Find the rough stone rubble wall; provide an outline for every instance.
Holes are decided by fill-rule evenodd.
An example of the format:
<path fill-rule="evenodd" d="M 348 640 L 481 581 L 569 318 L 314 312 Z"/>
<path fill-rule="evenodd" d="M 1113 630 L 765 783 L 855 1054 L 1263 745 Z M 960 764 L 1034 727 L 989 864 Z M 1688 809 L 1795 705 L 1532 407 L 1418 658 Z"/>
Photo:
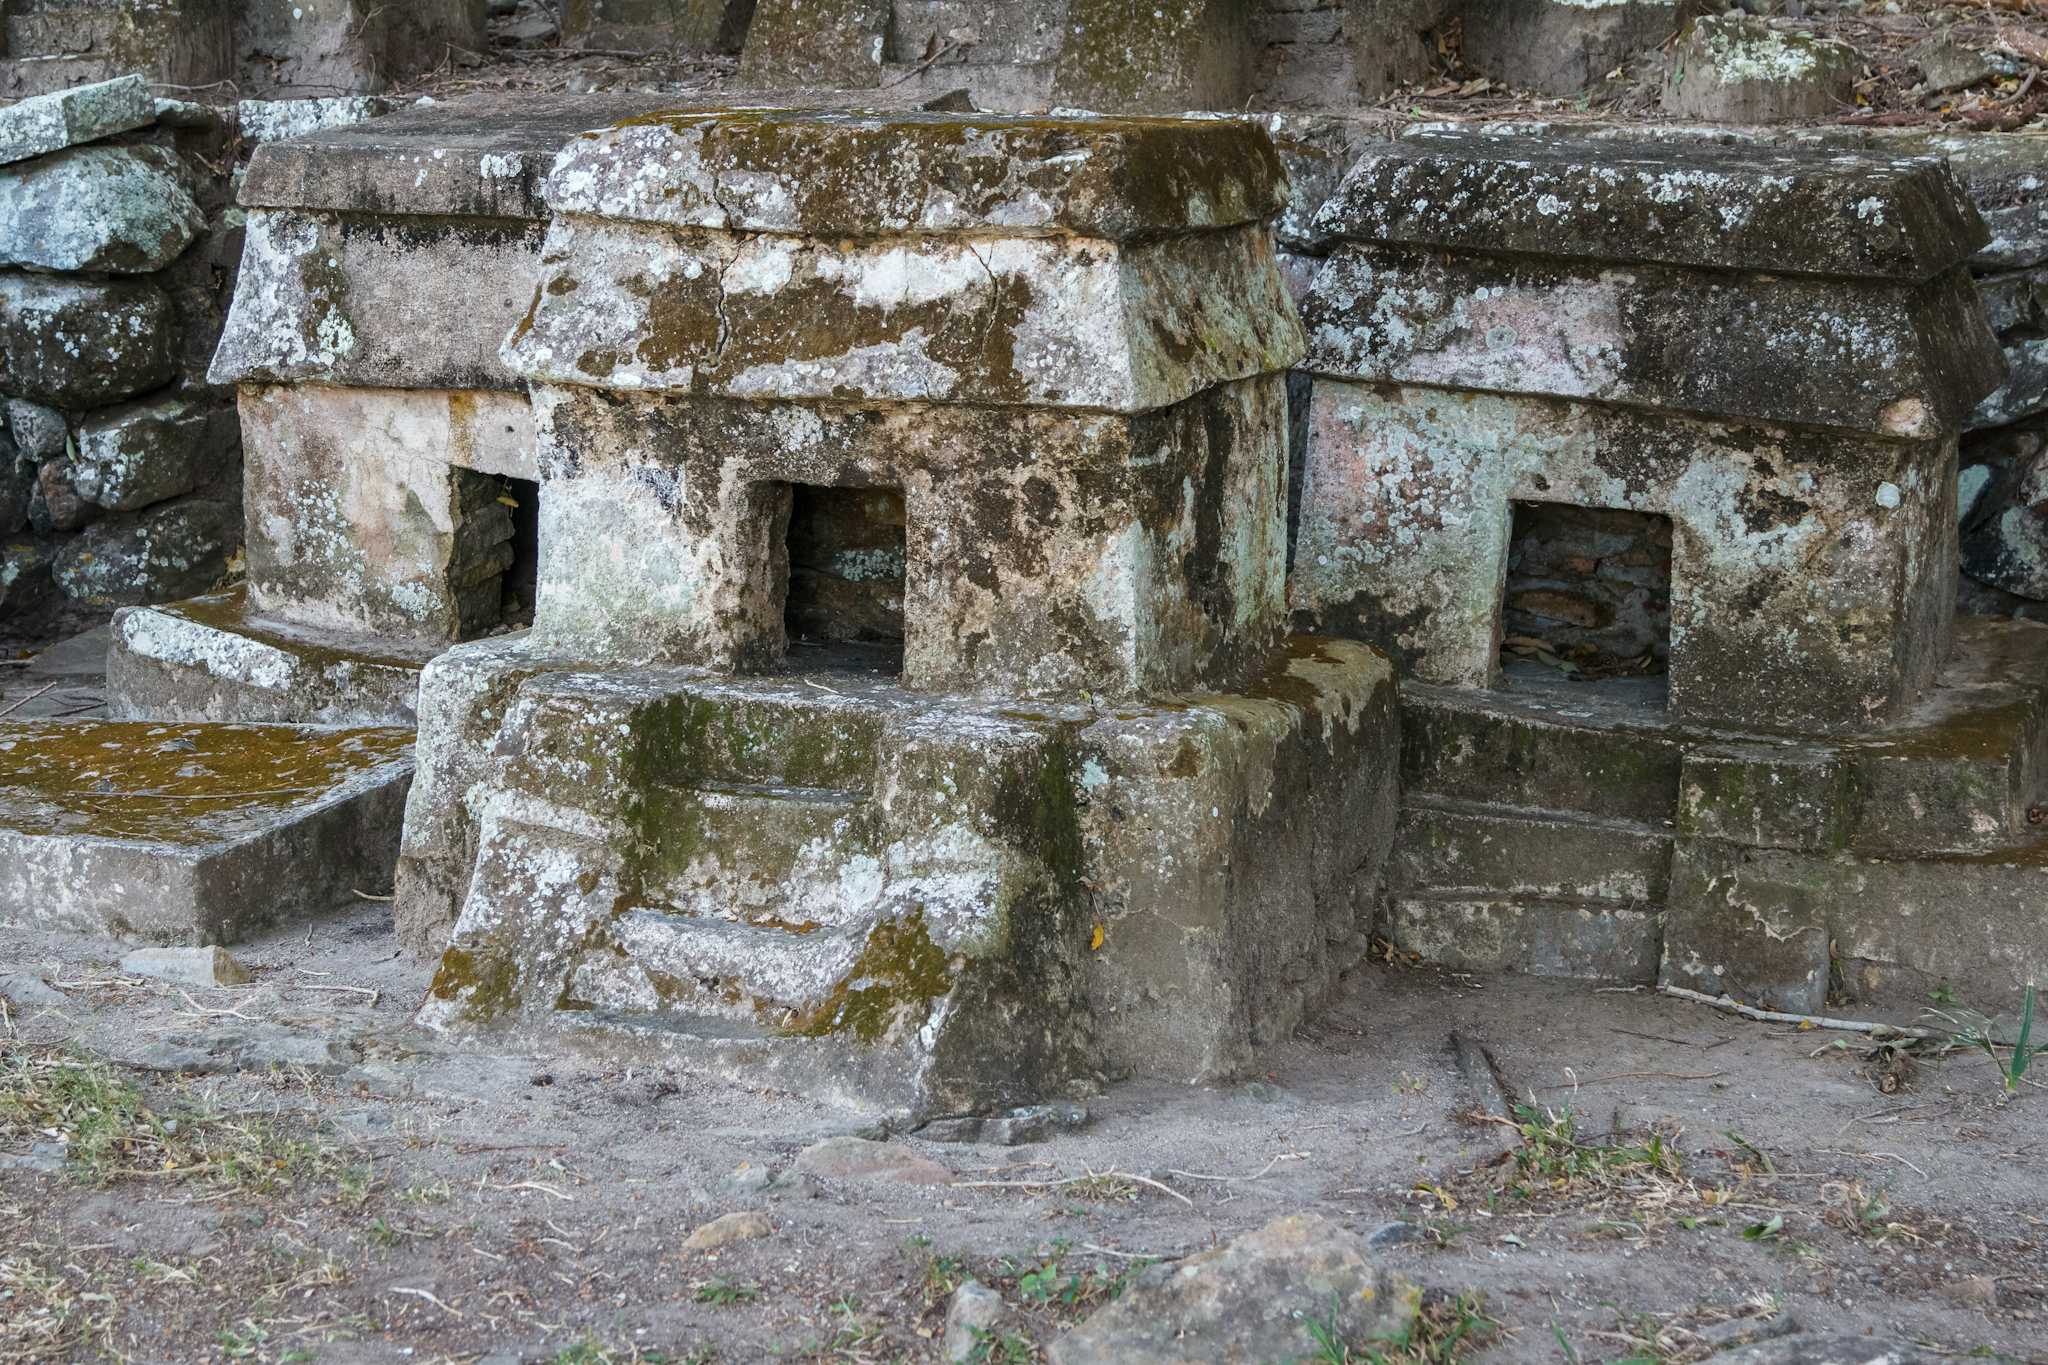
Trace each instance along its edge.
<path fill-rule="evenodd" d="M 0 185 L 0 550 L 0 633 L 36 632 L 61 623 L 78 624 L 119 605 L 189 596 L 221 579 L 241 539 L 240 439 L 227 393 L 206 383 L 205 373 L 234 280 L 240 248 L 239 216 L 227 206 L 229 137 L 219 120 L 159 121 L 138 77 L 64 94 L 74 113 L 60 136 L 10 143 L 6 131 L 52 115 L 44 101 L 29 101 L 0 112 Z"/>

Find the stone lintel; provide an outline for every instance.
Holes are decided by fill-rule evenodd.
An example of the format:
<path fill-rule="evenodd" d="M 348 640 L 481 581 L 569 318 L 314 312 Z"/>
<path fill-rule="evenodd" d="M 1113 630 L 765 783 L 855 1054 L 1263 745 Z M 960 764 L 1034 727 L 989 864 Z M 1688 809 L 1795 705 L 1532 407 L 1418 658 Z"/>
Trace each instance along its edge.
<path fill-rule="evenodd" d="M 923 113 L 878 113 L 758 109 L 681 109 L 643 116 L 576 140 L 565 151 L 548 179 L 547 199 L 556 212 L 669 226 L 833 238 L 1068 235 L 1119 242 L 1266 222 L 1286 204 L 1286 174 L 1268 136 L 1246 121 L 1138 118 L 1090 119 Z"/>
<path fill-rule="evenodd" d="M 1528 257 L 1454 256 L 1416 247 L 1344 243 L 1321 269 L 1303 306 L 1311 347 L 1303 368 L 1331 377 L 1554 396 L 1797 426 L 1834 427 L 1909 440 L 1958 431 L 1981 397 L 2003 383 L 2004 361 L 1961 264 L 1927 281 L 1715 275 L 1669 266 L 1621 266 Z"/>
<path fill-rule="evenodd" d="M 1679 142 L 1471 136 L 1414 136 L 1366 154 L 1317 216 L 1316 229 L 1331 237 L 1481 254 L 1529 255 L 1622 264 L 1663 264 L 1696 269 L 1921 281 L 1963 262 L 1989 239 L 1988 230 L 1944 164 L 1931 158 L 1893 159 L 1850 153 Z"/>
<path fill-rule="evenodd" d="M 335 909 L 356 889 L 381 889 L 395 857 L 395 832 L 411 770 L 411 733 L 402 729 L 337 729 L 252 725 L 175 725 L 114 721 L 16 721 L 0 729 L 0 922 L 153 943 L 231 944 L 274 922 Z"/>

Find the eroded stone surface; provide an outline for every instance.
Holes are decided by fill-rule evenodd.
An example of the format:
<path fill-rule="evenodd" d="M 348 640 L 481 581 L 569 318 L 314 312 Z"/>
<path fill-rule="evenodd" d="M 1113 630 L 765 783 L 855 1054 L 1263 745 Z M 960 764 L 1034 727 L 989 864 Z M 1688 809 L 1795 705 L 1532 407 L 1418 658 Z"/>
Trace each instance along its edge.
<path fill-rule="evenodd" d="M 1955 431 L 2002 375 L 1999 349 L 1983 322 L 1964 266 L 1956 265 L 1925 283 L 1857 282 L 1815 278 L 1703 278 L 1691 270 L 1443 254 L 1420 248 L 1345 243 L 1319 272 L 1303 308 L 1311 349 L 1304 366 L 1319 375 L 1569 398 L 1805 426 L 1834 426 L 1889 436 L 1923 438 Z"/>
<path fill-rule="evenodd" d="M 265 924 L 330 909 L 357 887 L 381 882 L 390 865 L 393 834 L 410 772 L 410 735 L 402 730 L 326 730 L 242 725 L 166 726 L 129 722 L 33 721 L 0 723 L 0 916 L 21 924 L 161 943 L 232 943 Z"/>
<path fill-rule="evenodd" d="M 498 359 L 499 344 L 530 303 L 541 236 L 539 225 L 520 219 L 409 220 L 273 208 L 250 214 L 234 302 L 208 377 L 215 384 L 302 383 L 413 389 L 508 389 L 516 386 Z"/>
<path fill-rule="evenodd" d="M 145 511 L 96 521 L 58 549 L 52 568 L 54 579 L 69 597 L 97 606 L 115 606 L 179 598 L 207 590 L 225 577 L 227 563 L 241 538 L 240 518 L 234 505 L 202 497 L 160 504 Z"/>
<path fill-rule="evenodd" d="M 407 834 L 400 921 L 432 926 L 452 889 L 463 907 L 426 1018 L 468 1028 L 548 1011 L 565 990 L 606 1018 L 706 1039 L 818 1040 L 841 1089 L 860 1083 L 922 1112 L 956 1112 L 1038 1094 L 1106 1050 L 1122 1064 L 1187 1078 L 1228 1073 L 1255 1039 L 1280 1036 L 1358 950 L 1357 869 L 1376 866 L 1391 832 L 1390 675 L 1356 647 L 1323 642 L 1291 652 L 1245 694 L 1107 715 L 1056 705 L 1036 711 L 927 698 L 840 674 L 826 692 L 789 680 L 721 681 L 687 670 L 534 672 L 565 667 L 517 643 L 462 646 L 431 664 L 422 692 L 427 771 Z M 1161 841 L 1264 869 L 1227 888 L 1201 882 L 1202 857 L 1158 861 Z M 1082 881 L 1096 885 L 1103 941 L 1075 893 Z M 675 775 L 657 791 L 634 776 L 652 762 Z M 1090 1016 L 1117 1021 L 1099 1040 Z M 573 885 L 547 869 L 581 868 Z"/>
<path fill-rule="evenodd" d="M 1683 117 L 1715 122 L 1760 124 L 1837 114 L 1854 108 L 1854 86 L 1862 64 L 1854 49 L 1843 43 L 1775 25 L 1767 19 L 1749 15 L 1704 15 L 1689 25 L 1672 55 L 1660 102 L 1666 111 Z"/>
<path fill-rule="evenodd" d="M 1674 543 L 1674 580 L 1691 588 L 1674 596 L 1671 635 L 1672 706 L 1681 715 L 1789 728 L 1865 729 L 1890 717 L 1927 682 L 1945 652 L 1953 589 L 1953 442 L 1863 439 L 1850 450 L 1838 438 L 1482 393 L 1318 381 L 1313 400 L 1309 463 L 1290 599 L 1305 619 L 1386 642 L 1427 681 L 1484 687 L 1498 672 L 1499 599 L 1513 501 L 1533 499 L 1658 512 L 1685 529 Z M 1830 624 L 1849 611 L 1868 623 L 1867 631 L 1847 640 Z"/>
<path fill-rule="evenodd" d="M 555 212 L 669 226 L 833 238 L 954 234 L 1021 238 L 1056 234 L 1119 241 L 1265 221 L 1285 205 L 1285 174 L 1267 136 L 1250 124 L 1231 120 L 1089 119 L 910 113 L 870 114 L 807 110 L 716 110 L 699 108 L 651 114 L 578 139 L 569 146 L 548 179 L 548 202 Z"/>
<path fill-rule="evenodd" d="M 107 700 L 110 714 L 119 719 L 166 721 L 251 721 L 353 726 L 413 726 L 419 671 L 438 649 L 436 644 L 410 645 L 389 638 L 319 630 L 251 611 L 242 587 L 227 593 L 162 605 L 130 608 L 116 614 L 107 661 Z"/>
<path fill-rule="evenodd" d="M 758 0 L 746 37 L 738 75 L 743 86 L 859 89 L 875 87 L 881 82 L 882 63 L 891 8 L 888 0 Z"/>
<path fill-rule="evenodd" d="M 397 641 L 448 641 L 485 632 L 500 620 L 504 572 L 511 566 L 513 523 L 500 473 L 530 479 L 533 444 L 530 410 L 524 397 L 512 393 L 249 385 L 242 388 L 250 598 L 257 607 L 316 628 L 380 634 Z"/>
<path fill-rule="evenodd" d="M 118 400 L 163 384 L 174 374 L 174 314 L 168 295 L 147 281 L 94 281 L 0 272 L 0 371 L 11 395 L 62 408 L 84 408 Z"/>
<path fill-rule="evenodd" d="M 146 273 L 162 269 L 177 257 L 205 226 L 205 216 L 182 183 L 183 172 L 176 154 L 157 146 L 83 147 L 0 168 L 0 265 L 58 272 Z"/>
<path fill-rule="evenodd" d="M 240 100 L 235 109 L 236 127 L 244 143 L 251 146 L 364 123 L 392 112 L 392 102 L 379 96 L 350 95 L 290 100 Z"/>
<path fill-rule="evenodd" d="M 1055 72 L 1052 100 L 1059 106 L 1120 113 L 1242 108 L 1252 76 L 1250 24 L 1253 7 L 1249 0 L 1165 0 L 1135 6 L 1123 0 L 1069 0 L 1066 31 Z"/>
<path fill-rule="evenodd" d="M 722 667 L 771 667 L 785 652 L 782 588 L 786 559 L 775 533 L 789 482 L 901 488 L 907 504 L 905 679 L 918 688 L 1019 696 L 1150 694 L 1238 674 L 1276 638 L 1281 615 L 1283 390 L 1278 376 L 1219 387 L 1176 409 L 1134 416 L 972 408 L 826 407 L 604 396 L 588 390 L 543 390 L 538 412 L 546 485 L 541 508 L 543 555 L 536 631 L 556 648 L 606 658 L 687 661 Z M 701 498 L 679 501 L 663 491 L 678 486 L 705 490 Z"/>
<path fill-rule="evenodd" d="M 236 444 L 231 415 L 212 405 L 169 395 L 95 412 L 80 421 L 75 439 L 78 458 L 71 478 L 81 497 L 109 510 L 134 511 L 191 491 L 228 463 Z"/>
<path fill-rule="evenodd" d="M 1335 1340 L 1364 1342 L 1400 1339 L 1419 1309 L 1421 1289 L 1377 1264 L 1362 1238 L 1317 1214 L 1281 1217 L 1220 1247 L 1139 1272 L 1120 1297 L 1051 1344 L 1047 1357 L 1055 1365 L 1175 1365 L 1185 1361 L 1310 1357 L 1317 1345 L 1306 1324 L 1322 1324 Z"/>

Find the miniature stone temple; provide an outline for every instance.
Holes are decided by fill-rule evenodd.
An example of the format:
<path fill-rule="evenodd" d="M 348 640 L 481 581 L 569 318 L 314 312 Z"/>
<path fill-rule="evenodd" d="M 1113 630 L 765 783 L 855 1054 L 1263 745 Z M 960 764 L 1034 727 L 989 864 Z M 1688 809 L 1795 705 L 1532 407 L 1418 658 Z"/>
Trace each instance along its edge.
<path fill-rule="evenodd" d="M 640 99 L 533 101 L 514 118 L 470 117 L 429 108 L 257 149 L 240 193 L 249 214 L 243 270 L 210 378 L 238 386 L 245 451 L 247 585 L 217 596 L 127 611 L 117 622 L 109 679 L 114 712 L 135 718 L 411 725 L 419 667 L 448 644 L 522 622 L 531 612 L 533 436 L 524 385 L 497 359 L 498 344 L 528 303 L 547 215 L 537 185 L 561 145 L 582 127 L 647 105 Z"/>
<path fill-rule="evenodd" d="M 541 555 L 535 624 L 526 636 L 459 644 L 427 666 L 398 889 L 400 934 L 443 958 L 422 1021 L 458 1030 L 548 1017 L 657 1041 L 813 1090 L 930 1112 L 1029 1097 L 1104 1070 L 1195 1078 L 1226 1074 L 1255 1042 L 1283 1035 L 1362 950 L 1395 810 L 1392 670 L 1363 645 L 1285 634 L 1285 374 L 1303 345 L 1272 251 L 1285 182 L 1267 136 L 1246 124 L 703 111 L 634 119 L 571 144 L 546 182 L 552 217 L 532 307 L 505 342 L 505 365 L 532 386 L 539 454 Z"/>
<path fill-rule="evenodd" d="M 1394 944 L 1441 963 L 1669 983 L 1809 1011 L 1834 991 L 1894 1004 L 1947 979 L 1993 1001 L 2038 972 L 2034 925 L 2048 888 L 2048 844 L 2033 825 L 2047 778 L 2048 630 L 2018 621 L 1954 620 L 1956 429 L 2003 368 L 1962 266 L 1986 234 L 1940 163 L 1686 146 L 1588 146 L 1484 137 L 1410 139 L 1368 153 L 1318 219 L 1334 247 L 1305 304 L 1314 395 L 1291 600 L 1302 623 L 1379 642 L 1414 670 L 1404 694 L 1404 811 L 1385 922 Z M 1535 662 L 1501 666 L 1503 585 L 1523 514 L 1560 503 L 1670 522 L 1668 676 L 1571 681 Z"/>

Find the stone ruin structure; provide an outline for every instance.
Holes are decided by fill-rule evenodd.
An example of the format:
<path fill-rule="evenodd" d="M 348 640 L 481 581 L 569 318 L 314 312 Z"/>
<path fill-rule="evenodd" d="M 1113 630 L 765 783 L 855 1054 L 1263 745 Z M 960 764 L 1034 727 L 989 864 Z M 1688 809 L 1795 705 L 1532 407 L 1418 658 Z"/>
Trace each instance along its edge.
<path fill-rule="evenodd" d="M 738 84 L 966 110 L 837 113 L 689 105 L 647 94 L 432 105 L 257 147 L 226 211 L 227 153 L 190 165 L 219 127 L 128 87 L 129 121 L 89 123 L 77 92 L 0 110 L 0 193 L 36 197 L 67 162 L 115 153 L 186 181 L 197 245 L 144 257 L 8 258 L 0 272 L 0 345 L 21 345 L 6 291 L 164 291 L 243 252 L 235 298 L 165 332 L 176 365 L 117 395 L 11 404 L 17 501 L 147 484 L 88 528 L 14 527 L 43 557 L 203 500 L 221 510 L 205 569 L 131 593 L 113 628 L 106 721 L 0 721 L 0 917 L 133 939 L 225 943 L 363 892 L 394 891 L 398 939 L 435 969 L 419 1020 L 456 1035 L 541 1026 L 869 1106 L 932 1113 L 1006 1106 L 1100 1074 L 1220 1079 L 1307 1016 L 1373 939 L 1440 965 L 1672 985 L 1793 1009 L 1911 1010 L 1938 984 L 1991 1011 L 2041 972 L 2048 642 L 2026 603 L 2044 598 L 2042 220 L 2027 146 L 1871 130 L 1384 128 L 1339 114 L 1003 117 L 972 109 L 1327 107 L 1428 71 L 1453 20 L 1469 67 L 1533 88 L 1583 89 L 1678 33 L 1663 101 L 1707 120 L 1769 103 L 1691 4 L 1200 0 L 1156 6 L 947 0 L 578 1 L 562 12 L 562 41 L 739 54 Z M 150 435 L 209 432 L 191 484 L 94 452 L 94 433 L 139 403 Z M 351 100 L 249 110 L 242 126 L 284 136 L 381 112 Z M 34 3 L 6 9 L 15 90 L 41 69 Z M 1956 615 L 1958 563 L 1975 578 L 1996 616 Z M 212 593 L 240 528 L 243 581 Z M 11 397 L 56 357 L 0 370 Z"/>
<path fill-rule="evenodd" d="M 415 943 L 451 940 L 422 1018 L 452 1027 L 553 1010 L 928 1111 L 1012 1102 L 1107 1068 L 1196 1079 L 1229 1074 L 1258 1042 L 1285 1035 L 1361 946 L 1357 899 L 1374 887 L 1391 831 L 1394 759 L 1391 670 L 1359 645 L 1284 635 L 1284 379 L 1302 344 L 1271 250 L 1281 171 L 1264 136 L 1239 124 L 705 112 L 635 119 L 570 145 L 547 182 L 553 218 L 532 311 L 511 331 L 504 358 L 533 385 L 541 469 L 542 569 L 532 633 L 455 648 L 431 663 L 421 683 L 421 759 L 399 873 L 399 921 Z"/>
<path fill-rule="evenodd" d="M 1836 993 L 1898 1005 L 1947 979 L 2002 997 L 2037 970 L 2028 942 L 2044 888 L 2037 820 L 2048 641 L 2028 623 L 1954 618 L 1956 432 L 2003 369 L 1964 264 L 1989 236 L 1940 163 L 1831 154 L 1451 136 L 1413 139 L 1367 154 L 1316 220 L 1335 245 L 1304 306 L 1314 382 L 1292 604 L 1310 626 L 1376 640 L 1405 665 L 1404 812 L 1385 926 L 1392 941 L 1437 962 L 1670 983 L 1808 1012 Z M 1534 662 L 1500 667 L 1506 555 L 1524 511 L 1560 502 L 1669 521 L 1669 675 L 1568 683 Z M 1967 928 L 1949 910 L 1960 893 L 1971 907 Z"/>

